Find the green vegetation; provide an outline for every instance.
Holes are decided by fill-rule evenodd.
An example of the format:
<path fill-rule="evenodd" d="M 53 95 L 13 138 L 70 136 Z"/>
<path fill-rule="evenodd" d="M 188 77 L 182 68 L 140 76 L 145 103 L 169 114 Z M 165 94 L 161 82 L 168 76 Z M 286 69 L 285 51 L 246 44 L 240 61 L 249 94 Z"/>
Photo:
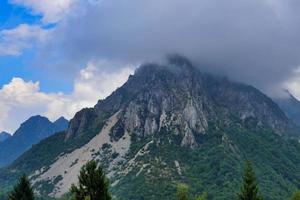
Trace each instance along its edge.
<path fill-rule="evenodd" d="M 206 200 L 207 198 L 207 194 L 206 193 L 200 196 L 197 196 L 195 200 Z"/>
<path fill-rule="evenodd" d="M 177 187 L 176 199 L 179 200 L 187 200 L 189 199 L 188 194 L 188 190 L 189 190 L 187 185 L 183 184 L 179 184 Z"/>
<path fill-rule="evenodd" d="M 291 198 L 291 200 L 300 200 L 300 190 L 299 190 L 295 192 Z"/>
<path fill-rule="evenodd" d="M 297 187 L 300 181 L 300 161 L 299 157 L 300 147 L 299 143 L 295 140 L 284 140 L 279 136 L 270 130 L 261 128 L 252 128 L 249 122 L 236 122 L 227 126 L 222 124 L 210 124 L 207 134 L 200 136 L 202 137 L 198 147 L 192 150 L 188 148 L 184 148 L 180 146 L 181 137 L 163 130 L 152 137 L 144 138 L 140 141 L 134 138 L 134 146 L 131 147 L 130 154 L 130 159 L 145 145 L 145 141 L 154 141 L 149 146 L 146 154 L 140 156 L 135 159 L 136 166 L 124 177 L 116 177 L 120 181 L 111 189 L 112 193 L 121 200 L 138 200 L 142 199 L 153 200 L 158 199 L 173 200 L 176 196 L 176 188 L 178 183 L 184 183 L 189 186 L 189 193 L 191 198 L 195 198 L 196 196 L 207 192 L 207 199 L 212 200 L 220 200 L 235 199 L 241 185 L 245 160 L 250 160 L 253 164 L 260 187 L 260 192 L 265 200 L 278 200 L 289 199 Z M 181 176 L 175 166 L 175 160 L 179 163 L 181 170 Z M 145 166 L 141 172 L 140 169 Z"/>
<path fill-rule="evenodd" d="M 34 196 L 32 187 L 31 186 L 29 181 L 25 175 L 23 175 L 19 180 L 18 184 L 14 187 L 13 191 L 9 193 L 8 198 L 8 200 L 34 200 Z"/>
<path fill-rule="evenodd" d="M 253 172 L 252 164 L 248 161 L 246 162 L 245 173 L 243 179 L 243 184 L 241 190 L 241 191 L 238 195 L 238 199 L 241 200 L 262 200 L 262 198 L 258 193 L 258 187 L 254 171 Z"/>
<path fill-rule="evenodd" d="M 79 148 L 85 144 L 93 138 L 102 128 L 108 116 L 110 116 L 109 113 L 102 112 L 96 119 L 92 121 L 90 126 L 76 137 L 66 140 L 66 131 L 59 132 L 43 140 L 39 143 L 32 146 L 32 148 L 25 153 L 12 163 L 8 168 L 4 168 L 0 170 L 0 178 L 1 186 L 0 193 L 0 200 L 2 200 L 3 195 L 1 195 L 2 193 L 5 194 L 12 189 L 11 187 L 15 184 L 18 179 L 23 173 L 30 174 L 34 171 L 42 168 L 43 167 L 48 168 L 56 158 L 64 154 L 71 152 L 75 149 Z M 50 183 L 44 181 L 42 188 L 43 188 L 42 195 L 46 196 L 53 187 Z"/>
<path fill-rule="evenodd" d="M 143 146 L 152 141 L 144 155 L 138 156 L 135 160 L 136 164 L 126 176 L 116 176 L 112 182 L 118 179 L 118 183 L 109 189 L 114 197 L 119 200 L 139 200 L 143 199 L 152 200 L 162 199 L 167 200 L 174 200 L 176 196 L 176 188 L 178 183 L 184 183 L 189 186 L 189 198 L 194 199 L 207 191 L 206 199 L 211 200 L 220 200 L 235 199 L 238 191 L 241 186 L 244 160 L 248 159 L 253 163 L 259 184 L 262 197 L 266 200 L 290 200 L 292 195 L 298 188 L 300 180 L 300 160 L 299 156 L 300 144 L 295 140 L 284 139 L 269 129 L 257 127 L 254 120 L 242 122 L 237 119 L 231 119 L 232 123 L 228 124 L 221 122 L 214 124 L 209 124 L 210 128 L 205 135 L 199 135 L 199 146 L 192 150 L 180 146 L 181 136 L 174 134 L 169 130 L 163 129 L 155 135 L 141 139 L 133 135 L 131 148 L 125 160 L 131 160 Z M 13 166 L 0 172 L 1 185 L 0 195 L 4 196 L 3 200 L 8 200 L 4 197 L 23 171 L 30 174 L 43 166 L 49 166 L 61 152 L 69 152 L 87 142 L 85 137 L 74 138 L 69 141 L 65 141 L 65 133 L 61 132 L 43 141 L 16 161 Z M 45 182 L 42 187 L 42 195 L 45 196 L 50 193 L 53 188 L 53 184 Z M 109 160 L 101 160 L 101 165 L 106 170 Z M 175 160 L 179 163 L 181 170 L 181 175 L 175 165 Z M 111 146 L 105 143 L 101 148 L 109 150 Z M 125 162 L 120 168 L 124 170 L 127 166 Z M 91 139 L 97 131 L 89 134 Z M 70 198 L 64 196 L 64 200 Z"/>
<path fill-rule="evenodd" d="M 112 198 L 109 191 L 109 184 L 105 174 L 101 167 L 98 166 L 96 161 L 88 161 L 81 169 L 79 176 L 79 182 L 78 186 L 72 185 L 69 193 L 58 199 L 47 197 L 34 197 L 34 193 L 29 181 L 25 175 L 21 176 L 18 182 L 13 189 L 8 195 L 8 200 L 35 200 L 33 199 L 42 200 L 101 200 L 122 199 L 117 197 Z M 253 168 L 251 162 L 247 161 L 245 167 L 242 185 L 240 193 L 238 195 L 238 199 L 243 200 L 262 200 L 262 197 L 258 194 L 259 192 L 258 186 Z M 213 197 L 205 192 L 200 195 L 194 195 L 188 184 L 176 184 L 176 191 L 175 200 L 190 200 L 192 199 L 197 200 L 218 199 Z M 286 200 L 300 200 L 300 192 L 299 190 L 293 193 L 291 198 Z M 175 199 L 170 196 L 164 196 L 163 200 L 164 199 Z M 197 190 L 199 193 L 199 188 L 192 188 L 193 190 Z M 158 195 L 152 190 L 153 195 L 156 196 Z M 138 193 L 138 191 L 127 191 L 132 192 Z M 234 189 L 231 195 L 234 196 Z M 132 199 L 127 197 L 123 199 L 126 199 Z M 141 199 L 149 199 L 144 197 Z"/>
<path fill-rule="evenodd" d="M 187 200 L 191 199 L 189 194 L 189 187 L 185 184 L 179 184 L 177 185 L 176 200 Z M 196 196 L 195 200 L 206 200 L 207 198 L 207 194 L 205 193 L 199 196 Z"/>
<path fill-rule="evenodd" d="M 111 197 L 108 190 L 109 185 L 108 180 L 105 175 L 101 167 L 97 167 L 97 163 L 94 161 L 90 161 L 85 165 L 83 166 L 80 172 L 79 179 L 79 186 L 72 185 L 70 192 L 74 195 L 74 200 L 111 200 Z"/>

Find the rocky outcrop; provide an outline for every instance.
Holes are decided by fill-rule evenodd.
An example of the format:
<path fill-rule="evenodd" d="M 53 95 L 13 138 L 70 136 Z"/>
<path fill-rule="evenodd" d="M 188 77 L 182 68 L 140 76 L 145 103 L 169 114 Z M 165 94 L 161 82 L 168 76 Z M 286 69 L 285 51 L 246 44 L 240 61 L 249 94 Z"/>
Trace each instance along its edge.
<path fill-rule="evenodd" d="M 97 114 L 94 110 L 94 109 L 87 108 L 78 112 L 70 122 L 69 126 L 67 130 L 66 139 L 68 139 L 72 137 L 75 137 L 79 135 L 84 133 L 85 131 L 89 129 L 89 128 L 95 120 L 97 118 Z"/>
<path fill-rule="evenodd" d="M 244 159 L 251 159 L 255 163 L 260 163 L 263 168 L 258 168 L 264 183 L 273 184 L 264 186 L 265 192 L 271 187 L 278 188 L 268 194 L 272 200 L 283 199 L 281 193 L 289 194 L 287 187 L 294 188 L 299 182 L 298 172 L 300 149 L 297 142 L 284 138 L 297 135 L 297 129 L 274 102 L 254 87 L 230 81 L 222 77 L 218 77 L 202 73 L 183 57 L 172 57 L 167 65 L 148 64 L 141 66 L 127 82 L 105 99 L 100 101 L 92 108 L 86 108 L 77 113 L 70 123 L 67 131 L 56 135 L 35 146 L 17 161 L 9 170 L 14 171 L 28 170 L 27 163 L 31 163 L 31 181 L 40 194 L 59 197 L 68 191 L 71 184 L 77 181 L 77 176 L 81 168 L 89 159 L 97 160 L 106 171 L 112 184 L 112 191 L 115 196 L 127 199 L 162 199 L 173 194 L 175 189 L 171 185 L 178 182 L 187 182 L 194 184 L 192 188 L 198 188 L 200 183 L 196 180 L 201 180 L 202 190 L 219 188 L 217 195 L 221 194 L 222 199 L 233 199 L 237 185 L 242 174 L 236 175 L 242 170 Z M 42 154 L 45 150 L 45 146 L 54 153 L 48 154 L 47 158 Z M 6 180 L 7 176 L 0 171 L 0 180 Z M 224 197 L 224 190 L 228 185 L 227 193 Z M 218 199 L 214 195 L 211 199 Z M 56 147 L 58 151 L 52 151 Z"/>
<path fill-rule="evenodd" d="M 287 134 L 295 134 L 297 129 L 295 127 L 275 103 L 269 98 L 253 87 L 239 83 L 232 82 L 222 77 L 218 77 L 202 73 L 196 68 L 186 59 L 178 56 L 170 57 L 169 63 L 164 66 L 153 64 L 146 64 L 140 67 L 136 72 L 125 84 L 106 99 L 99 101 L 95 107 L 90 109 L 85 109 L 77 113 L 75 117 L 71 121 L 67 134 L 67 139 L 74 136 L 82 134 L 98 120 L 94 120 L 104 113 L 108 113 L 107 117 L 116 112 L 122 109 L 120 122 L 124 127 L 118 131 L 127 131 L 142 138 L 151 135 L 158 134 L 163 127 L 171 132 L 182 135 L 182 146 L 197 147 L 195 135 L 204 134 L 208 128 L 210 122 L 215 122 L 224 119 L 236 118 L 242 123 L 250 120 L 254 121 L 259 126 L 263 126 L 268 127 L 276 131 L 280 135 Z"/>

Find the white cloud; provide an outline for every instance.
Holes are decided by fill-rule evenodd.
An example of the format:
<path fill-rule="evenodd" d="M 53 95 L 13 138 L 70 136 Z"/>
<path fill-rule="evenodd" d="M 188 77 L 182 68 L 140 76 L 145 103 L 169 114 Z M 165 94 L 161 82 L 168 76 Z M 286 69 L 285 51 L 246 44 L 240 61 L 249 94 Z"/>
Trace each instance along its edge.
<path fill-rule="evenodd" d="M 283 88 L 288 90 L 291 94 L 299 100 L 300 100 L 300 65 L 298 68 L 294 70 L 294 73 L 292 77 L 287 81 L 283 83 Z"/>
<path fill-rule="evenodd" d="M 50 120 L 54 120 L 62 116 L 64 116 L 69 119 L 73 117 L 76 112 L 85 107 L 90 107 L 95 105 L 99 99 L 102 99 L 109 95 L 115 89 L 123 84 L 127 79 L 129 75 L 133 73 L 133 68 L 128 66 L 117 71 L 111 72 L 103 71 L 103 69 L 99 68 L 99 63 L 89 63 L 86 68 L 82 69 L 75 80 L 74 85 L 74 89 L 71 94 L 55 93 L 47 93 L 41 92 L 39 82 L 25 81 L 21 78 L 13 78 L 9 84 L 5 85 L 0 90 L 0 130 L 15 131 L 22 122 L 33 115 L 39 114 L 47 116 Z"/>
<path fill-rule="evenodd" d="M 69 13 L 72 7 L 77 1 L 78 0 L 11 0 L 12 3 L 18 5 L 29 8 L 34 15 L 42 15 L 42 21 L 45 23 L 55 23 L 61 20 L 63 17 Z"/>
<path fill-rule="evenodd" d="M 75 79 L 73 92 L 69 95 L 63 95 L 63 98 L 57 98 L 49 104 L 45 115 L 52 119 L 58 118 L 59 116 L 63 115 L 68 118 L 71 118 L 76 112 L 85 107 L 91 107 L 95 105 L 99 99 L 102 99 L 106 97 L 113 91 L 124 83 L 127 79 L 129 75 L 133 73 L 133 67 L 128 66 L 112 72 L 104 70 L 102 69 L 109 64 L 105 62 L 97 63 L 90 62 L 87 67 L 81 70 L 77 78 Z"/>
<path fill-rule="evenodd" d="M 112 60 L 129 63 L 148 61 L 153 62 L 168 54 L 176 53 L 184 55 L 200 67 L 202 71 L 224 75 L 232 79 L 253 85 L 269 94 L 278 89 L 275 85 L 290 78 L 291 72 L 300 62 L 300 23 L 299 0 L 229 0 L 225 1 L 213 0 L 154 0 L 150 1 L 132 0 L 103 0 L 94 5 L 87 0 L 81 0 L 79 5 L 73 10 L 71 15 L 67 15 L 62 22 L 58 24 L 54 31 L 54 38 L 44 45 L 38 53 L 37 66 L 41 63 L 47 68 L 67 68 L 71 71 L 76 71 L 73 66 L 97 58 Z M 78 14 L 77 9 L 80 5 L 83 11 Z M 272 72 L 272 76 L 268 75 Z"/>
<path fill-rule="evenodd" d="M 50 30 L 44 29 L 37 25 L 20 24 L 20 25 L 13 29 L 5 29 L 0 31 L 0 56 L 5 56 L 9 55 L 10 56 L 14 56 L 21 55 L 24 49 L 31 48 L 34 43 L 39 42 L 44 42 L 49 34 Z"/>

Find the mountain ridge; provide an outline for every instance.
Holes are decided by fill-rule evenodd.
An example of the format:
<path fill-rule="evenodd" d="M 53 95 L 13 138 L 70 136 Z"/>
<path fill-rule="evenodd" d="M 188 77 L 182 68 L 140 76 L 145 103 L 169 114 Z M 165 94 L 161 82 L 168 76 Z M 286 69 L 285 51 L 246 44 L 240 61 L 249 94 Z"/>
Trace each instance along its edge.
<path fill-rule="evenodd" d="M 287 90 L 284 92 L 287 94 L 283 97 L 279 98 L 275 98 L 274 100 L 286 114 L 296 125 L 300 127 L 300 101 L 296 98 Z"/>
<path fill-rule="evenodd" d="M 56 123 L 52 123 L 48 118 L 40 116 L 41 115 L 37 115 L 31 117 L 20 125 L 20 126 L 12 136 L 0 144 L 0 165 L 1 167 L 5 166 L 9 164 L 24 152 L 29 149 L 32 145 L 37 143 L 41 140 L 45 138 L 50 136 L 56 132 L 66 129 L 68 122 L 61 119 Z"/>
<path fill-rule="evenodd" d="M 146 64 L 137 69 L 134 75 L 129 77 L 128 81 L 105 99 L 100 101 L 92 108 L 87 108 L 78 112 L 71 121 L 67 130 L 56 134 L 40 142 L 24 154 L 10 166 L 0 173 L 0 183 L 5 187 L 13 182 L 8 179 L 22 172 L 29 173 L 32 182 L 40 195 L 48 195 L 58 197 L 67 192 L 71 183 L 76 181 L 76 175 L 83 164 L 90 159 L 97 160 L 106 171 L 111 181 L 113 194 L 120 199 L 172 199 L 175 192 L 176 184 L 182 182 L 190 185 L 192 189 L 191 193 L 195 195 L 199 192 L 208 191 L 210 199 L 224 200 L 234 198 L 234 192 L 239 186 L 244 160 L 251 160 L 256 168 L 262 190 L 267 200 L 278 200 L 288 196 L 295 188 L 299 187 L 300 177 L 300 146 L 298 141 L 292 138 L 299 137 L 297 127 L 286 116 L 276 103 L 258 90 L 251 86 L 230 81 L 224 78 L 202 73 L 183 57 L 173 57 L 166 66 L 155 64 Z"/>

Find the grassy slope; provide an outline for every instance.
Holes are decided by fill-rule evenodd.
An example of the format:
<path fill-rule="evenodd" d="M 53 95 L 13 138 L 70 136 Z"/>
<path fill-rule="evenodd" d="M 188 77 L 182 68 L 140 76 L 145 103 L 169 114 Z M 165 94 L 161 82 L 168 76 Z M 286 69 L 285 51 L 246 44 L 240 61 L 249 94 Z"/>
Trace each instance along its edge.
<path fill-rule="evenodd" d="M 192 196 L 206 192 L 209 194 L 209 199 L 220 200 L 234 199 L 236 194 L 239 190 L 243 169 L 244 162 L 247 158 L 253 162 L 259 181 L 260 190 L 266 200 L 280 200 L 287 199 L 296 188 L 300 186 L 300 147 L 299 142 L 283 140 L 278 136 L 267 130 L 251 130 L 233 126 L 223 130 L 211 130 L 207 135 L 203 137 L 203 143 L 196 150 L 184 149 L 174 143 L 169 143 L 169 139 L 174 136 L 166 135 L 155 138 L 160 141 L 159 147 L 154 143 L 150 148 L 150 153 L 139 158 L 139 165 L 115 187 L 113 189 L 114 194 L 121 200 L 129 199 L 133 200 L 148 199 L 174 199 L 175 189 L 177 183 L 187 183 L 190 187 Z M 178 175 L 174 162 L 176 159 L 179 163 L 182 171 L 182 175 Z M 142 165 L 149 163 L 156 168 L 147 167 L 137 176 L 139 170 Z M 172 141 L 177 141 L 173 137 Z"/>
<path fill-rule="evenodd" d="M 206 192 L 209 194 L 209 199 L 218 200 L 233 199 L 239 190 L 243 169 L 244 160 L 248 159 L 253 162 L 258 178 L 261 192 L 266 200 L 278 200 L 287 199 L 295 189 L 300 187 L 300 145 L 297 141 L 285 140 L 266 129 L 252 128 L 257 126 L 250 121 L 246 123 L 234 122 L 227 126 L 221 125 L 217 126 L 210 124 L 210 129 L 206 135 L 199 135 L 200 146 L 196 149 L 182 148 L 179 144 L 182 139 L 178 136 L 162 131 L 151 138 L 146 138 L 139 140 L 135 138 L 129 154 L 128 159 L 132 158 L 140 148 L 150 140 L 156 141 L 149 148 L 149 153 L 137 158 L 138 165 L 127 176 L 122 178 L 117 186 L 112 188 L 113 193 L 119 200 L 162 199 L 174 199 L 176 183 L 187 183 L 190 187 L 192 196 Z M 95 135 L 96 131 L 91 131 L 83 138 L 80 137 L 66 142 L 64 140 L 65 136 L 64 132 L 58 133 L 35 146 L 21 157 L 9 168 L 1 171 L 0 176 L 2 186 L 1 188 L 5 190 L 9 189 L 19 175 L 24 172 L 29 173 L 44 166 L 51 164 L 56 157 L 63 152 L 67 152 L 85 143 Z M 179 162 L 183 175 L 179 175 L 174 162 L 175 160 Z M 143 164 L 149 164 L 154 167 L 146 166 L 144 170 L 137 176 Z"/>

